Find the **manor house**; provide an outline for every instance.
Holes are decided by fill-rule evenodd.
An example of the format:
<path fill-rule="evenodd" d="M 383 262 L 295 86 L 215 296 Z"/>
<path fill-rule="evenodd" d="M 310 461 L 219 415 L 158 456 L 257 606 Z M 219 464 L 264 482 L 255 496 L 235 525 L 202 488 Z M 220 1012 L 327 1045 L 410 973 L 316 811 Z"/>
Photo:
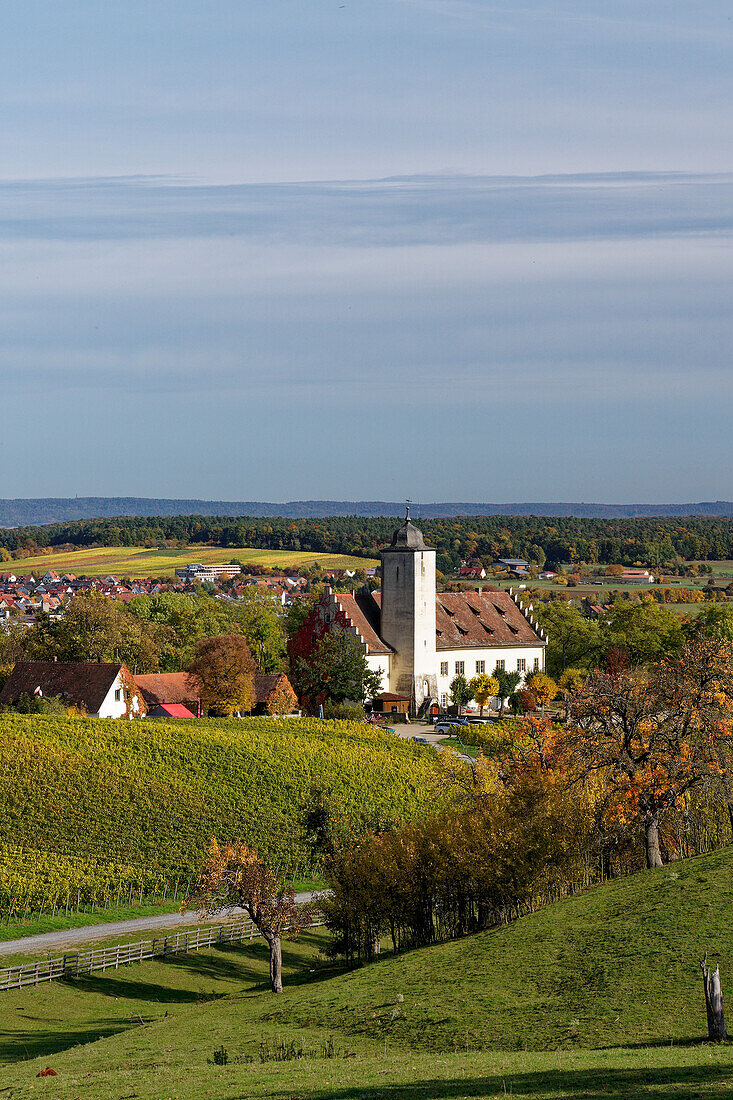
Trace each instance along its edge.
<path fill-rule="evenodd" d="M 483 672 L 491 674 L 497 665 L 523 674 L 543 669 L 547 639 L 531 614 L 531 608 L 523 610 L 511 592 L 475 590 L 436 594 L 436 550 L 426 545 L 421 531 L 409 521 L 409 510 L 404 522 L 395 532 L 390 546 L 381 552 L 382 591 L 341 594 L 327 588 L 293 639 L 292 653 L 305 656 L 326 632 L 341 628 L 358 637 L 365 649 L 369 667 L 382 672 L 382 691 L 410 700 L 411 710 L 417 711 L 431 699 L 446 707 L 451 679 L 460 674 L 469 679 Z"/>

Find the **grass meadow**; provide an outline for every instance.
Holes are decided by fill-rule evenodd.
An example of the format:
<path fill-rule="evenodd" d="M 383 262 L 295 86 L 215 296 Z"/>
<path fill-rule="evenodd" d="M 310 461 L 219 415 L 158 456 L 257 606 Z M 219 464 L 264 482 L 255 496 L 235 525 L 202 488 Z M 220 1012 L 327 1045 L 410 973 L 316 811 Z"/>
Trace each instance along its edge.
<path fill-rule="evenodd" d="M 252 1097 L 329 1100 L 455 1100 L 509 1096 L 530 1100 L 625 1098 L 725 1098 L 733 1094 L 733 1044 L 708 1045 L 698 960 L 707 952 L 720 964 L 725 988 L 733 974 L 733 931 L 729 920 L 733 895 L 733 851 L 727 850 L 600 886 L 498 929 L 394 957 L 386 954 L 376 963 L 349 972 L 322 957 L 327 933 L 314 931 L 284 946 L 285 992 L 280 998 L 267 993 L 267 951 L 256 942 L 129 967 L 86 978 L 0 995 L 0 1088 L 13 1099 L 43 1095 L 94 1100 L 189 1098 L 219 1100 Z M 38 1080 L 36 1074 L 49 1065 L 58 1075 Z M 215 1064 L 214 1051 L 226 1050 L 228 1064 Z M 302 1056 L 282 1061 L 289 1050 Z"/>

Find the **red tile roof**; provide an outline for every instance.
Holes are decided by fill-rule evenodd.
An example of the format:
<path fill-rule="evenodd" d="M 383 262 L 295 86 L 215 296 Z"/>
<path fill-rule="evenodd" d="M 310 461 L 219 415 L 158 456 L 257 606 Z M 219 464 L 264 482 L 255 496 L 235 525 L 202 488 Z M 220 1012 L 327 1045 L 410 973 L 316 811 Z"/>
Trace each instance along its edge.
<path fill-rule="evenodd" d="M 369 653 L 380 654 L 388 654 L 393 651 L 381 638 L 378 633 L 380 626 L 380 602 L 374 599 L 375 593 L 360 593 L 354 594 L 333 593 L 335 599 L 367 645 Z"/>
<path fill-rule="evenodd" d="M 164 717 L 192 719 L 196 717 L 189 709 L 182 704 L 172 703 L 174 704 L 159 704 L 148 712 L 148 717 Z"/>
<path fill-rule="evenodd" d="M 436 648 L 440 650 L 462 648 L 494 646 L 542 645 L 542 639 L 507 592 L 485 592 L 469 591 L 458 593 L 439 593 L 436 597 Z"/>
<path fill-rule="evenodd" d="M 162 673 L 138 675 L 133 677 L 148 707 L 166 704 L 183 704 L 192 705 L 196 710 L 199 693 L 195 683 L 190 680 L 188 673 L 184 672 L 176 673 Z"/>

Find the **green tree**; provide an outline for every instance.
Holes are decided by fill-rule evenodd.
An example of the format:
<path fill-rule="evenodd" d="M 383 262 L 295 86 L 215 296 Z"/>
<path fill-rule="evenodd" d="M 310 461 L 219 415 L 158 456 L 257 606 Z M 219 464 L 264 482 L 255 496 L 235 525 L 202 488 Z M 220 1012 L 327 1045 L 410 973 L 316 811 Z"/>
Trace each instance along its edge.
<path fill-rule="evenodd" d="M 497 664 L 493 673 L 493 677 L 497 682 L 499 689 L 497 693 L 500 703 L 500 713 L 503 713 L 505 700 L 511 697 L 514 693 L 522 678 L 518 671 L 508 671 Z"/>
<path fill-rule="evenodd" d="M 29 657 L 37 659 L 49 659 L 56 657 L 61 660 L 78 661 L 125 662 L 132 670 L 147 671 L 157 668 L 158 658 L 155 640 L 150 630 L 128 613 L 122 603 L 95 592 L 73 597 L 68 604 L 61 618 L 41 617 L 28 634 L 26 649 Z"/>
<path fill-rule="evenodd" d="M 604 651 L 616 648 L 626 651 L 632 665 L 641 665 L 657 660 L 678 650 L 683 642 L 682 624 L 678 615 L 670 609 L 651 600 L 638 603 L 623 599 L 614 604 L 609 613 L 609 619 L 601 628 L 601 638 Z"/>
<path fill-rule="evenodd" d="M 293 670 L 296 688 L 311 710 L 316 710 L 319 704 L 329 702 L 338 703 L 351 700 L 361 703 L 378 695 L 381 689 L 382 673 L 369 668 L 364 648 L 357 638 L 341 629 L 334 629 L 317 642 L 307 657 L 296 657 Z"/>
<path fill-rule="evenodd" d="M 559 676 L 569 667 L 584 668 L 595 667 L 600 657 L 601 647 L 601 640 L 599 627 L 596 621 L 585 618 L 577 606 L 562 600 L 555 600 L 547 604 L 542 604 L 535 607 L 535 615 L 548 637 L 546 660 L 548 674 L 554 677 Z"/>
<path fill-rule="evenodd" d="M 268 593 L 261 592 L 254 586 L 250 586 L 235 606 L 236 610 L 236 621 L 239 623 L 260 671 L 266 673 L 276 672 L 282 670 L 285 651 L 285 635 L 283 618 L 275 599 Z"/>
<path fill-rule="evenodd" d="M 733 604 L 711 604 L 706 606 L 696 615 L 690 617 L 687 622 L 683 623 L 683 632 L 686 638 L 692 640 L 704 637 L 714 638 L 723 641 L 733 641 Z"/>
<path fill-rule="evenodd" d="M 459 674 L 454 677 L 449 686 L 449 691 L 452 702 L 458 707 L 460 713 L 462 707 L 466 706 L 473 698 L 471 689 L 465 677 Z"/>

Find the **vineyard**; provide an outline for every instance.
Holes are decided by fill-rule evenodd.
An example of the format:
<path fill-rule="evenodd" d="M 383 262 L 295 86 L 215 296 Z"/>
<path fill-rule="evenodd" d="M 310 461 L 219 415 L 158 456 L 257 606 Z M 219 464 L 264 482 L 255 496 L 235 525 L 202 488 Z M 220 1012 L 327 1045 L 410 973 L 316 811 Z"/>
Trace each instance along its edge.
<path fill-rule="evenodd" d="M 62 898 L 67 906 L 73 898 L 75 906 L 113 897 L 129 899 L 140 893 L 154 891 L 162 885 L 162 877 L 159 871 L 148 871 L 125 864 L 79 858 L 50 852 L 11 846 L 0 848 L 0 913 L 12 906 L 20 907 L 21 898 L 23 910 L 34 911 L 51 905 Z"/>
<path fill-rule="evenodd" d="M 224 841 L 240 838 L 259 849 L 269 859 L 287 868 L 312 859 L 303 819 L 319 790 L 346 816 L 413 819 L 435 801 L 436 754 L 364 724 L 297 719 L 204 720 L 191 724 L 129 723 L 80 718 L 33 717 L 0 715 L 0 833 L 6 846 L 59 854 L 39 861 L 39 888 L 65 891 L 85 861 L 93 863 L 97 877 L 112 863 L 170 878 L 195 876 L 205 847 L 213 835 Z M 19 875 L 28 862 L 19 856 L 12 871 L 4 863 L 2 873 Z M 116 882 L 125 880 L 118 869 Z"/>

